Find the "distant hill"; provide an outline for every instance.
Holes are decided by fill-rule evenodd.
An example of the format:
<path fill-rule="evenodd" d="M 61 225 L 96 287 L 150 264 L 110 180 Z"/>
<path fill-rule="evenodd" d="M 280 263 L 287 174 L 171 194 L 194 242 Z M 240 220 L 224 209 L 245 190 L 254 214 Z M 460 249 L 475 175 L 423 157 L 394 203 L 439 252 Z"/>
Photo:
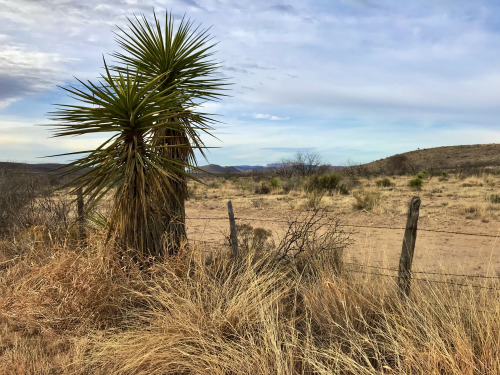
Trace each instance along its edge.
<path fill-rule="evenodd" d="M 25 171 L 29 173 L 51 173 L 49 172 L 58 173 L 62 171 L 57 169 L 65 166 L 63 165 L 65 164 L 50 163 L 30 164 L 26 163 L 6 162 L 0 162 L 0 169 L 15 170 L 21 170 Z"/>
<path fill-rule="evenodd" d="M 477 144 L 472 145 L 448 146 L 417 150 L 395 155 L 369 163 L 362 165 L 370 172 L 376 172 L 381 171 L 389 174 L 410 173 L 421 170 L 432 170 L 436 171 L 443 170 L 469 169 L 491 167 L 500 167 L 500 144 Z"/>
<path fill-rule="evenodd" d="M 242 171 L 234 167 L 230 167 L 232 166 L 226 167 L 214 164 L 204 165 L 198 168 L 206 172 L 214 174 L 235 173 L 239 173 Z"/>

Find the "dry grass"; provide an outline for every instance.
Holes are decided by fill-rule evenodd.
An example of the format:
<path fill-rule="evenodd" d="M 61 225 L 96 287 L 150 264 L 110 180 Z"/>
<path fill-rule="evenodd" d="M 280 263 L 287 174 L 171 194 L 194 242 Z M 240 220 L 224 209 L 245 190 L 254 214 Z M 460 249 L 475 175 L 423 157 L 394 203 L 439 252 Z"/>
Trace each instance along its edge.
<path fill-rule="evenodd" d="M 395 279 L 370 273 L 386 273 L 382 270 L 343 267 L 342 275 L 336 275 L 337 265 L 325 260 L 313 260 L 304 268 L 302 261 L 278 262 L 272 252 L 249 246 L 238 262 L 223 247 L 207 248 L 196 245 L 165 262 L 141 269 L 126 257 L 117 255 L 112 243 L 106 243 L 100 233 L 92 233 L 85 245 L 78 246 L 75 241 L 53 240 L 43 230 L 32 228 L 0 241 L 0 374 L 332 374 L 500 374 L 500 286 L 498 280 L 440 280 L 447 283 L 413 282 L 411 300 L 403 301 L 397 297 Z M 435 178 L 426 181 L 420 194 L 426 205 L 420 214 L 426 219 L 465 221 L 494 220 L 500 216 L 500 206 L 489 199 L 500 183 L 500 176 L 491 175 L 467 181 L 453 175 L 442 181 Z M 200 215 L 215 216 L 219 201 L 232 199 L 238 216 L 247 211 L 255 218 L 261 212 L 277 211 L 282 218 L 284 210 L 300 210 L 309 203 L 307 194 L 296 189 L 286 194 L 254 195 L 253 188 L 261 182 L 242 179 L 235 181 L 212 181 L 211 185 L 198 185 L 193 190 L 191 204 L 196 204 Z M 407 186 L 409 176 L 392 179 L 393 187 L 376 187 L 376 180 L 361 179 L 361 187 L 381 198 L 372 210 L 360 211 L 352 206 L 356 197 L 342 195 L 324 196 L 318 204 L 332 211 L 369 218 L 404 218 L 408 198 L 415 193 Z M 460 286 L 455 283 L 469 283 L 493 289 Z M 361 256 L 369 257 L 367 244 Z M 207 259 L 206 250 L 211 250 L 213 255 Z M 482 267 L 490 268 L 486 259 Z"/>
<path fill-rule="evenodd" d="M 347 271 L 339 278 L 328 263 L 316 262 L 304 274 L 292 264 L 277 263 L 271 252 L 248 251 L 238 263 L 225 251 L 217 251 L 209 263 L 199 247 L 184 251 L 176 258 L 143 271 L 115 255 L 98 235 L 89 239 L 88 248 L 78 250 L 66 248 L 51 249 L 37 245 L 25 248 L 14 261 L 2 265 L 0 297 L 0 374 L 324 374 L 491 374 L 500 372 L 500 296 L 497 290 L 459 288 L 446 284 L 414 283 L 411 301 L 398 300 L 393 279 Z"/>

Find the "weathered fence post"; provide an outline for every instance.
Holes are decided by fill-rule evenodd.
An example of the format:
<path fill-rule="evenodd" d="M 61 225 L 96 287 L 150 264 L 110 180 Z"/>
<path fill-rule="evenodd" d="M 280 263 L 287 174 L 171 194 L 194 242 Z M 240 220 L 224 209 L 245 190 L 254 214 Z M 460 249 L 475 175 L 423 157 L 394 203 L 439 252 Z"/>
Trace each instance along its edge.
<path fill-rule="evenodd" d="M 227 203 L 230 226 L 230 240 L 231 246 L 233 250 L 233 254 L 238 257 L 238 243 L 236 226 L 234 214 L 231 200 L 230 199 Z"/>
<path fill-rule="evenodd" d="M 85 239 L 86 235 L 85 228 L 84 206 L 84 202 L 82 188 L 78 188 L 77 193 L 77 206 L 78 224 L 80 239 Z"/>
<path fill-rule="evenodd" d="M 420 198 L 418 196 L 414 196 L 410 201 L 405 232 L 403 241 L 401 257 L 400 257 L 398 277 L 398 292 L 401 297 L 405 296 L 409 297 L 410 292 L 411 274 L 411 269 L 417 233 L 417 226 L 419 214 L 419 209 L 421 202 Z"/>

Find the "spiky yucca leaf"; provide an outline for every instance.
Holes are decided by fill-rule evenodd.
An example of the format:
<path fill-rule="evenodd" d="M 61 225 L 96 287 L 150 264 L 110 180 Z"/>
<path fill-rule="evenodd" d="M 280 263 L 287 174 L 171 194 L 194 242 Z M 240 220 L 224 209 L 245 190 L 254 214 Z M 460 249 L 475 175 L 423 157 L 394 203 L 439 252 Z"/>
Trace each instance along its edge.
<path fill-rule="evenodd" d="M 211 59 L 215 46 L 207 30 L 200 30 L 200 27 L 193 27 L 193 22 L 183 18 L 176 28 L 171 14 L 165 12 L 164 28 L 154 13 L 154 22 L 150 24 L 144 16 L 129 19 L 129 30 L 120 29 L 121 33 L 117 33 L 117 41 L 122 50 L 113 54 L 119 64 L 114 68 L 118 71 L 133 69 L 141 73 L 147 81 L 161 76 L 158 88 L 165 95 L 169 95 L 169 88 L 174 86 L 183 93 L 185 101 L 178 104 L 186 109 L 194 104 L 217 99 L 221 97 L 227 84 L 216 73 L 220 65 Z M 190 116 L 180 116 L 174 120 L 167 121 L 180 121 L 184 126 L 176 128 L 156 128 L 152 140 L 167 159 L 177 161 L 181 164 L 196 164 L 194 149 L 199 150 L 204 157 L 204 146 L 199 133 L 211 133 L 213 120 L 207 114 L 198 114 L 194 116 L 190 110 Z M 187 196 L 187 186 L 184 173 L 179 173 L 172 183 L 175 192 L 169 200 L 162 205 L 165 223 L 169 237 L 170 250 L 175 250 L 186 236 L 185 230 L 184 201 Z"/>
<path fill-rule="evenodd" d="M 110 228 L 116 231 L 125 245 L 143 252 L 158 253 L 164 231 L 160 208 L 157 202 L 168 200 L 174 193 L 173 182 L 185 173 L 184 169 L 192 166 L 176 159 L 170 159 L 166 153 L 158 152 L 158 148 L 152 141 L 155 132 L 160 129 L 181 130 L 185 123 L 176 119 L 189 116 L 189 108 L 178 106 L 184 94 L 176 89 L 175 84 L 171 85 L 166 93 L 157 89 L 162 76 L 157 77 L 146 84 L 143 78 L 136 73 L 119 73 L 112 75 L 105 63 L 106 73 L 98 84 L 79 81 L 83 88 L 65 88 L 82 105 L 60 105 L 57 111 L 52 113 L 52 118 L 59 123 L 54 136 L 80 135 L 101 132 L 111 132 L 111 137 L 94 150 L 79 152 L 81 158 L 69 164 L 71 167 L 70 172 L 83 172 L 75 181 L 83 190 L 84 194 L 96 202 L 112 188 L 116 188 L 110 216 Z"/>

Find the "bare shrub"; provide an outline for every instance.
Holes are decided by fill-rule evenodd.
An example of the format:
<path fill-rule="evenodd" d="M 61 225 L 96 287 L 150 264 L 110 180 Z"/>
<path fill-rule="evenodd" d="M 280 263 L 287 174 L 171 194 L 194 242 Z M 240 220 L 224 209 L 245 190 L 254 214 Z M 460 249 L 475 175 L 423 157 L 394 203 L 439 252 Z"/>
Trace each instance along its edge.
<path fill-rule="evenodd" d="M 334 269 L 340 273 L 342 268 L 342 258 L 344 249 L 352 242 L 350 235 L 341 224 L 339 220 L 329 216 L 325 210 L 317 209 L 312 212 L 308 213 L 301 212 L 294 217 L 288 219 L 288 227 L 285 234 L 277 246 L 276 251 L 280 259 L 300 259 L 303 265 L 320 258 L 329 258 Z"/>
<path fill-rule="evenodd" d="M 382 197 L 380 192 L 375 190 L 361 189 L 354 191 L 352 195 L 356 199 L 352 206 L 356 209 L 361 210 L 372 210 L 381 204 Z"/>

